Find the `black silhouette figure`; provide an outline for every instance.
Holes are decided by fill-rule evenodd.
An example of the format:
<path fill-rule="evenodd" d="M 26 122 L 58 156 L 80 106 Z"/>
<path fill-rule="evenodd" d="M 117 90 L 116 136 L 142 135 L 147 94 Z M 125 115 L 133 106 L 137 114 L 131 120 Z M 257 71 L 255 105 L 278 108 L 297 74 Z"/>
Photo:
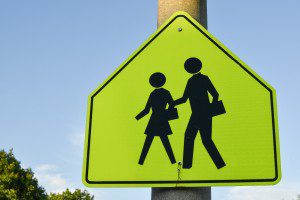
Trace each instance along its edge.
<path fill-rule="evenodd" d="M 138 114 L 135 118 L 138 120 L 140 119 L 149 113 L 152 107 L 152 113 L 150 119 L 146 128 L 145 133 L 147 135 L 140 157 L 138 164 L 143 165 L 145 159 L 155 136 L 159 136 L 162 142 L 170 160 L 173 165 L 176 161 L 167 135 L 172 135 L 172 131 L 168 121 L 168 113 L 166 109 L 167 104 L 169 105 L 174 101 L 169 91 L 161 87 L 167 82 L 164 74 L 160 73 L 153 73 L 150 78 L 149 81 L 152 86 L 156 88 L 153 92 L 151 92 L 150 96 L 147 102 L 145 109 Z"/>
<path fill-rule="evenodd" d="M 174 106 L 185 103 L 189 99 L 192 112 L 185 134 L 184 144 L 183 163 L 183 168 L 188 169 L 192 167 L 193 154 L 194 150 L 194 141 L 198 131 L 200 131 L 202 142 L 216 166 L 219 169 L 226 165 L 221 156 L 212 139 L 212 116 L 210 112 L 211 104 L 209 100 L 208 91 L 213 98 L 213 103 L 217 102 L 219 95 L 208 77 L 200 73 L 201 67 L 202 69 L 202 64 L 200 60 L 196 58 L 190 58 L 186 60 L 184 66 L 186 71 L 194 75 L 188 80 L 183 96 L 174 102 Z"/>

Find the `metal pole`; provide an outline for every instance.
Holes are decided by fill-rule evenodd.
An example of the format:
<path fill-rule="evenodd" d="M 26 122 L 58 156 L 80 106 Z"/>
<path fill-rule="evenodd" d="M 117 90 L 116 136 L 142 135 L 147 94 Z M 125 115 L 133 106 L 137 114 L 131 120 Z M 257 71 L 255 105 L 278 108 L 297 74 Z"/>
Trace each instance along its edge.
<path fill-rule="evenodd" d="M 211 200 L 211 188 L 209 187 L 180 187 L 176 188 L 152 188 L 152 195 L 151 199 L 154 200 Z"/>
<path fill-rule="evenodd" d="M 174 12 L 179 11 L 184 11 L 188 13 L 195 19 L 203 26 L 207 29 L 207 0 L 158 0 L 158 20 L 157 27 L 161 26 L 163 22 L 167 20 Z M 193 187 L 195 188 L 187 187 L 180 187 L 176 188 L 152 188 L 152 200 L 211 200 L 211 187 Z"/>

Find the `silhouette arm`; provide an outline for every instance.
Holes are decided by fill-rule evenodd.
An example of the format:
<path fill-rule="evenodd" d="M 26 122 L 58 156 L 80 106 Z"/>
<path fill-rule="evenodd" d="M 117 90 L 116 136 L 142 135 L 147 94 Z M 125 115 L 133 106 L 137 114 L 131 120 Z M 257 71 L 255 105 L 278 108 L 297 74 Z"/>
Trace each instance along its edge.
<path fill-rule="evenodd" d="M 138 120 L 142 118 L 150 112 L 151 105 L 150 104 L 150 96 L 145 107 L 135 118 Z"/>
<path fill-rule="evenodd" d="M 185 103 L 187 101 L 188 97 L 184 96 L 174 101 L 173 106 L 179 105 Z"/>
<path fill-rule="evenodd" d="M 189 94 L 188 96 L 189 91 L 188 93 L 189 89 L 189 82 L 188 82 L 183 95 L 182 97 L 174 101 L 172 106 L 174 106 L 179 105 L 184 103 L 188 100 Z"/>
<path fill-rule="evenodd" d="M 174 107 L 174 101 L 171 94 L 168 92 L 168 96 L 167 99 L 168 97 L 168 102 L 169 108 L 172 107 L 170 108 Z"/>
<path fill-rule="evenodd" d="M 212 95 L 213 99 L 213 101 L 217 101 L 219 97 L 219 94 L 212 83 L 208 77 L 208 85 L 207 83 L 208 88 L 208 92 Z"/>

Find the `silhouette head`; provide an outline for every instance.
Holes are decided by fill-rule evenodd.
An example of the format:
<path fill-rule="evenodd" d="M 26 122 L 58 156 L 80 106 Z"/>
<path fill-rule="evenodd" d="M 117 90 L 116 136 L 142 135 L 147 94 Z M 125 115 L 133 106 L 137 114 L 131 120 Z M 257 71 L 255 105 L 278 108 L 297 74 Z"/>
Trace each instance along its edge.
<path fill-rule="evenodd" d="M 197 73 L 201 70 L 202 66 L 202 63 L 198 58 L 192 57 L 188 59 L 187 59 L 184 64 L 184 67 L 187 72 L 193 74 Z"/>
<path fill-rule="evenodd" d="M 152 86 L 156 88 L 162 87 L 165 84 L 166 80 L 166 79 L 165 75 L 159 72 L 155 72 L 157 73 L 153 73 L 150 77 L 149 81 Z"/>

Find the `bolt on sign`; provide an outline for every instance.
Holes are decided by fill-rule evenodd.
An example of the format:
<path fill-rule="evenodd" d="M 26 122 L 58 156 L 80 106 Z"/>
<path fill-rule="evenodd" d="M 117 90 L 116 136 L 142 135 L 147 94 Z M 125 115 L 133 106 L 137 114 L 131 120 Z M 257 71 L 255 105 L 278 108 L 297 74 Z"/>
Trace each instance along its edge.
<path fill-rule="evenodd" d="M 281 176 L 280 165 L 277 115 L 275 91 L 271 86 L 191 17 L 183 12 L 176 13 L 146 41 L 89 96 L 85 142 L 83 172 L 83 183 L 90 187 L 180 187 L 203 186 L 248 185 L 272 185 L 278 183 Z"/>

